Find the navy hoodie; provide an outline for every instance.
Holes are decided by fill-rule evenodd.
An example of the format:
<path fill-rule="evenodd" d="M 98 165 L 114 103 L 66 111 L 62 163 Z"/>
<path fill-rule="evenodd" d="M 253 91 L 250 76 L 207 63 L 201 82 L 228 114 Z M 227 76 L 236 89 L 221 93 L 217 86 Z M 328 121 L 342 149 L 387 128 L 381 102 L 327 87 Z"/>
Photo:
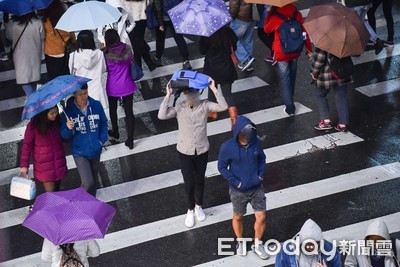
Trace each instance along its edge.
<path fill-rule="evenodd" d="M 259 188 L 262 182 L 260 177 L 264 177 L 264 173 L 266 165 L 266 158 L 261 143 L 258 139 L 256 134 L 253 135 L 247 148 L 241 145 L 237 139 L 238 135 L 242 128 L 249 124 L 255 126 L 249 119 L 243 116 L 239 116 L 236 121 L 233 131 L 233 137 L 221 146 L 218 158 L 218 170 L 227 181 L 232 189 L 242 192 L 251 192 Z M 241 182 L 241 186 L 239 189 L 238 186 Z"/>
<path fill-rule="evenodd" d="M 66 118 L 65 114 L 61 114 L 62 123 L 61 126 L 60 135 L 65 139 L 70 139 L 72 136 L 71 145 L 70 144 L 72 156 L 79 156 L 91 159 L 100 155 L 102 150 L 102 146 L 107 140 L 108 135 L 107 130 L 108 127 L 107 122 L 108 121 L 103 108 L 100 102 L 88 96 L 88 101 L 89 103 L 87 108 L 86 117 L 79 109 L 75 102 L 75 96 L 69 98 L 65 112 L 70 119 L 71 116 L 74 122 L 74 127 L 71 131 L 66 125 Z"/>

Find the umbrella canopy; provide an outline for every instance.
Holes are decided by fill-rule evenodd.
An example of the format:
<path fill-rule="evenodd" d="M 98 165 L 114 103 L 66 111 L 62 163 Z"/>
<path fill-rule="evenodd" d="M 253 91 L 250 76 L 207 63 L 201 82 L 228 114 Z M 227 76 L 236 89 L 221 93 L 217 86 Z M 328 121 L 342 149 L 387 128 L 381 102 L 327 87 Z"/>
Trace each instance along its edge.
<path fill-rule="evenodd" d="M 273 6 L 281 7 L 286 5 L 298 1 L 296 0 L 245 0 L 246 3 L 266 4 Z"/>
<path fill-rule="evenodd" d="M 365 50 L 368 41 L 370 36 L 363 22 L 356 12 L 338 3 L 330 3 L 311 7 L 307 17 L 303 25 L 310 36 L 315 46 L 340 58 L 350 56 L 362 54 Z"/>
<path fill-rule="evenodd" d="M 30 13 L 34 11 L 44 9 L 48 7 L 53 0 L 5 0 L 0 2 L 0 11 L 10 13 L 15 15 L 20 16 Z"/>
<path fill-rule="evenodd" d="M 56 78 L 48 82 L 41 87 L 29 96 L 24 108 L 22 115 L 21 120 L 30 119 L 37 114 L 45 110 L 49 109 L 53 107 L 59 102 L 66 97 L 70 95 L 74 92 L 78 90 L 86 83 L 92 79 L 73 75 L 64 75 Z"/>
<path fill-rule="evenodd" d="M 120 11 L 116 8 L 107 3 L 96 1 L 86 1 L 72 5 L 65 13 L 64 13 L 57 24 L 55 28 L 63 30 L 69 32 L 85 30 L 90 29 L 96 29 L 112 23 L 117 22 L 122 15 Z"/>
<path fill-rule="evenodd" d="M 116 212 L 114 208 L 94 197 L 81 188 L 76 189 L 56 192 L 47 192 L 42 194 L 37 197 L 32 210 L 24 221 L 22 225 L 28 228 L 57 245 L 85 240 L 103 238 L 113 217 Z"/>
<path fill-rule="evenodd" d="M 177 33 L 209 37 L 215 32 L 232 20 L 232 19 L 226 6 L 222 0 L 185 0 L 176 6 L 168 11 L 170 18 Z"/>

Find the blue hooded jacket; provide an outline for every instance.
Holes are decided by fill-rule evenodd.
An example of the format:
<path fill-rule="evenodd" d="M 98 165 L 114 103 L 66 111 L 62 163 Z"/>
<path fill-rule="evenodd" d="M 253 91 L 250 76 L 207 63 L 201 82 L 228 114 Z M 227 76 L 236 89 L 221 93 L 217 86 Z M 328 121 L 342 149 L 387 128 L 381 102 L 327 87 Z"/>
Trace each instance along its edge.
<path fill-rule="evenodd" d="M 266 165 L 266 158 L 261 143 L 258 139 L 256 133 L 251 137 L 248 148 L 242 147 L 237 139 L 239 133 L 246 125 L 250 124 L 255 127 L 255 124 L 253 123 L 247 118 L 243 116 L 239 116 L 236 121 L 233 131 L 233 137 L 221 146 L 218 158 L 218 170 L 227 181 L 232 189 L 242 192 L 251 192 L 259 188 L 262 182 L 260 177 L 264 177 L 264 173 Z M 238 187 L 241 182 L 240 189 Z"/>
<path fill-rule="evenodd" d="M 70 144 L 71 150 L 71 154 L 74 156 L 81 156 L 90 159 L 94 158 L 100 155 L 102 150 L 102 146 L 107 140 L 107 131 L 108 127 L 107 122 L 108 121 L 103 108 L 100 102 L 88 96 L 87 117 L 82 113 L 75 102 L 75 97 L 71 97 L 67 102 L 67 107 L 65 108 L 65 112 L 69 118 L 72 118 L 75 124 L 73 129 L 71 131 L 66 125 L 66 116 L 61 113 L 61 118 L 62 120 L 60 134 L 64 139 L 72 139 Z"/>

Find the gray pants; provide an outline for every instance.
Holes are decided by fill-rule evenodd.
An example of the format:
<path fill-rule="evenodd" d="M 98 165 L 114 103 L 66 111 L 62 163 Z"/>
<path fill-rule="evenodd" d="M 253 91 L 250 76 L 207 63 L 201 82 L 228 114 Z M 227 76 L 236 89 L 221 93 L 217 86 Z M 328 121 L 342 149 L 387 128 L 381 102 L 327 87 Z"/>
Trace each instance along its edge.
<path fill-rule="evenodd" d="M 75 156 L 73 157 L 79 173 L 81 180 L 81 187 L 85 189 L 87 192 L 96 197 L 98 174 L 98 173 L 100 158 L 100 154 L 98 157 L 91 159 L 83 158 L 85 157 Z"/>

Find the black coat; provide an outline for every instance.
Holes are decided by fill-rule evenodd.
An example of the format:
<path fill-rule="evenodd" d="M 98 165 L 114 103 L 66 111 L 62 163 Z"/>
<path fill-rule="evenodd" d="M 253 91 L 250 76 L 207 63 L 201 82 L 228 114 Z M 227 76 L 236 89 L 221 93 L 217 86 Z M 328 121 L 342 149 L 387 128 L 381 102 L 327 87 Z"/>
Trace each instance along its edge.
<path fill-rule="evenodd" d="M 231 57 L 231 44 L 234 50 L 236 50 L 237 37 L 233 31 L 229 27 L 225 26 L 215 33 L 218 38 L 208 37 L 201 37 L 199 43 L 200 53 L 206 55 L 204 64 L 203 73 L 209 76 L 214 79 L 217 84 L 230 82 L 232 83 L 238 78 L 236 68 L 233 63 Z M 229 40 L 229 42 L 218 42 L 221 43 L 218 47 L 213 42 L 218 40 Z"/>

